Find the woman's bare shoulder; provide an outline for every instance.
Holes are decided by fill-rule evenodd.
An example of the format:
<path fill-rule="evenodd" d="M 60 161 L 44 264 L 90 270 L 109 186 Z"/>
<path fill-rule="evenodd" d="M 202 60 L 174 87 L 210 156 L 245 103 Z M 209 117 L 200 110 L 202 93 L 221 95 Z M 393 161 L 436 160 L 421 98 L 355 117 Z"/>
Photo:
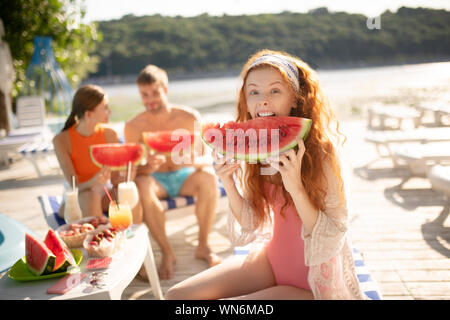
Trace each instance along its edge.
<path fill-rule="evenodd" d="M 65 143 L 70 140 L 70 138 L 67 130 L 65 130 L 55 135 L 52 140 L 54 144 L 57 143 Z"/>
<path fill-rule="evenodd" d="M 69 134 L 67 130 L 61 132 L 54 136 L 52 140 L 56 152 L 57 152 L 61 150 L 65 150 L 69 152 L 70 154 L 71 148 L 71 143 Z"/>

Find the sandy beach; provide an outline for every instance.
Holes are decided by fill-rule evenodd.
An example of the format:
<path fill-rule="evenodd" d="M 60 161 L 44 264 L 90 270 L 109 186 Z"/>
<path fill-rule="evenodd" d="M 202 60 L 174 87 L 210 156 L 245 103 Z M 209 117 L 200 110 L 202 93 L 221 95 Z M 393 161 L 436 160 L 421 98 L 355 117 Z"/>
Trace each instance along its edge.
<path fill-rule="evenodd" d="M 389 159 L 378 159 L 374 146 L 363 141 L 366 128 L 366 120 L 348 120 L 341 123 L 341 129 L 348 139 L 344 146 L 344 153 L 351 168 L 349 225 L 353 243 L 363 256 L 367 267 L 377 282 L 385 299 L 450 299 L 450 250 L 449 246 L 450 230 L 447 219 L 450 203 L 442 195 L 432 190 L 429 181 L 423 178 L 411 178 L 399 188 L 400 183 L 409 175 L 405 168 L 393 168 L 392 163 Z M 43 237 L 48 229 L 37 197 L 42 194 L 58 195 L 62 193 L 63 179 L 57 168 L 56 159 L 51 155 L 48 163 L 44 158 L 38 161 L 44 176 L 39 178 L 28 160 L 17 158 L 8 168 L 2 167 L 0 171 L 0 212 L 17 220 Z M 168 235 L 178 258 L 174 279 L 161 281 L 163 292 L 176 283 L 205 269 L 205 262 L 194 259 L 193 254 L 197 239 L 197 226 L 194 214 L 168 218 L 167 225 Z M 227 208 L 222 208 L 216 217 L 211 237 L 211 243 L 215 251 L 225 259 L 232 253 L 226 230 L 226 220 Z M 122 299 L 154 299 L 149 285 L 136 278 L 124 292 Z M 156 261 L 160 260 L 160 253 L 157 244 L 152 240 Z M 8 276 L 4 272 L 0 277 Z"/>

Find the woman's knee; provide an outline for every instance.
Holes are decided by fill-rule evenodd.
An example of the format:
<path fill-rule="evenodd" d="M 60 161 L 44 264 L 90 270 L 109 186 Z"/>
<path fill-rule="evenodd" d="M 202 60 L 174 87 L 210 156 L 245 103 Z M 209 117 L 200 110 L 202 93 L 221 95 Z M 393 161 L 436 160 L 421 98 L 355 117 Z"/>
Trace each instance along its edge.
<path fill-rule="evenodd" d="M 186 300 L 190 298 L 185 294 L 187 293 L 185 289 L 185 288 L 182 287 L 181 283 L 179 283 L 169 288 L 165 295 L 165 299 L 168 300 Z"/>
<path fill-rule="evenodd" d="M 135 180 L 136 186 L 140 195 L 143 196 L 148 196 L 149 192 L 152 192 L 154 184 L 153 181 L 150 176 L 137 176 Z"/>
<path fill-rule="evenodd" d="M 100 202 L 102 198 L 102 194 L 97 191 L 93 189 L 87 189 L 89 190 L 85 190 L 79 193 L 79 199 L 80 199 L 89 203 L 91 203 L 94 201 L 98 201 L 100 204 Z"/>
<path fill-rule="evenodd" d="M 102 194 L 101 194 L 95 190 L 91 189 L 80 192 L 78 196 L 80 205 L 81 208 L 84 216 L 97 216 L 102 214 Z"/>
<path fill-rule="evenodd" d="M 217 192 L 218 184 L 217 176 L 211 173 L 211 172 L 201 170 L 203 171 L 197 171 L 197 188 L 203 193 L 208 193 L 215 196 Z"/>

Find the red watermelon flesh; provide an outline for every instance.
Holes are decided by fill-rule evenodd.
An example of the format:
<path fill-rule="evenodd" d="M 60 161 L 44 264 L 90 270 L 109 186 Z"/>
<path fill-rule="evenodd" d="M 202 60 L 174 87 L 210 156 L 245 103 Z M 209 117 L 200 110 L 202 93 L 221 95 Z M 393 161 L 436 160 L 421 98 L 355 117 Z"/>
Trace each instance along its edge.
<path fill-rule="evenodd" d="M 55 256 L 55 262 L 54 266 L 53 271 L 59 270 L 60 271 L 66 271 L 68 266 L 76 266 L 75 260 L 71 252 L 63 241 L 51 228 L 49 230 L 44 241 L 44 243 L 47 247 Z"/>
<path fill-rule="evenodd" d="M 194 134 L 186 132 L 184 133 L 178 130 L 168 131 L 144 132 L 143 135 L 143 140 L 148 147 L 153 150 L 160 153 L 166 154 L 170 154 L 178 144 L 183 143 L 183 145 L 181 145 L 182 149 L 186 149 L 193 145 L 194 141 Z"/>
<path fill-rule="evenodd" d="M 119 143 L 112 143 L 108 144 L 98 144 L 90 146 L 90 156 L 94 164 L 100 167 L 104 166 L 104 165 L 108 166 L 113 170 L 125 170 L 129 162 L 133 164 L 138 164 L 141 160 L 144 155 L 144 146 L 140 144 L 134 143 L 127 143 L 123 144 Z"/>
<path fill-rule="evenodd" d="M 202 126 L 202 137 L 206 144 L 222 154 L 232 153 L 233 158 L 248 161 L 261 161 L 293 148 L 298 144 L 297 137 L 306 138 L 310 130 L 312 122 L 310 119 L 286 116 L 278 117 L 262 117 L 242 122 L 236 122 L 230 121 L 221 126 L 219 123 L 208 123 Z"/>
<path fill-rule="evenodd" d="M 55 263 L 55 256 L 47 247 L 42 241 L 40 241 L 31 235 L 26 232 L 25 239 L 25 249 L 26 263 L 27 267 L 31 273 L 38 276 L 49 273 L 53 272 L 54 267 Z"/>

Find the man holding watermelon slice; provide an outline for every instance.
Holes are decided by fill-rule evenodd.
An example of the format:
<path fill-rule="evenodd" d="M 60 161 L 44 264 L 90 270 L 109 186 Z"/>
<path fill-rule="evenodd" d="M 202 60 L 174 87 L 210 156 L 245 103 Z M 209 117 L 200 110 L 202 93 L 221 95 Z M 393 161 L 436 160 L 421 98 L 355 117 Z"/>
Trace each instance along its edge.
<path fill-rule="evenodd" d="M 201 163 L 192 155 L 190 164 L 181 164 L 166 153 L 149 154 L 147 158 L 147 163 L 138 167 L 133 173 L 140 197 L 142 211 L 140 216 L 147 225 L 152 235 L 162 250 L 162 258 L 158 271 L 161 279 L 171 279 L 174 274 L 175 255 L 166 235 L 165 224 L 165 216 L 160 199 L 179 195 L 197 197 L 195 211 L 199 226 L 199 237 L 195 257 L 206 260 L 209 267 L 219 264 L 221 260 L 209 247 L 208 238 L 213 222 L 217 201 L 217 179 L 211 166 L 207 163 Z M 172 105 L 168 100 L 168 78 L 165 71 L 153 65 L 149 65 L 142 70 L 137 79 L 137 84 L 145 110 L 127 122 L 124 130 L 126 143 L 143 143 L 143 133 L 159 133 L 183 129 L 193 134 L 196 122 L 200 122 L 200 116 L 198 112 L 190 107 Z"/>

